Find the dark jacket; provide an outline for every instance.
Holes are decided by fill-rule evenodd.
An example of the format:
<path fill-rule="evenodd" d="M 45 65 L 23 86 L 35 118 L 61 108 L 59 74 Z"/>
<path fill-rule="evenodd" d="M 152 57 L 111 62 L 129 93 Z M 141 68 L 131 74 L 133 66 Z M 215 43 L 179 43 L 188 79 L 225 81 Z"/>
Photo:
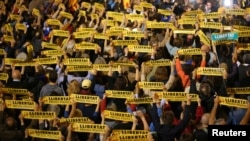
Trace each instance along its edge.
<path fill-rule="evenodd" d="M 186 105 L 184 112 L 184 116 L 183 118 L 178 125 L 174 125 L 162 124 L 161 126 L 157 111 L 157 107 L 156 104 L 153 104 L 153 107 L 151 111 L 150 112 L 153 123 L 156 131 L 158 135 L 159 141 L 175 141 L 175 138 L 179 136 L 178 135 L 182 134 L 181 133 L 186 127 L 188 124 L 190 120 L 190 106 L 188 105 Z"/>

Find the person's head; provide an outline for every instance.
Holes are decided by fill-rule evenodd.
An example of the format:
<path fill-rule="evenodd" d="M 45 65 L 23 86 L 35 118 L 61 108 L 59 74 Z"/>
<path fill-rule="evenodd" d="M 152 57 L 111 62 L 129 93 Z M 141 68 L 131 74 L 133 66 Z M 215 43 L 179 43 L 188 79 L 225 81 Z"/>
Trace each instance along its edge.
<path fill-rule="evenodd" d="M 82 82 L 82 89 L 85 90 L 89 90 L 91 86 L 92 82 L 92 81 L 88 79 L 84 79 Z"/>
<path fill-rule="evenodd" d="M 212 91 L 213 87 L 213 82 L 211 80 L 207 79 L 208 80 L 203 81 L 200 86 L 200 90 L 199 90 L 201 94 L 202 97 L 210 97 L 212 93 L 213 89 Z"/>
<path fill-rule="evenodd" d="M 209 123 L 210 113 L 204 113 L 202 116 L 200 121 L 202 125 L 202 127 L 206 127 L 205 128 L 207 127 Z"/>
<path fill-rule="evenodd" d="M 246 53 L 248 54 L 244 54 L 243 57 L 243 63 L 248 64 L 250 64 L 250 53 Z"/>
<path fill-rule="evenodd" d="M 183 46 L 183 42 L 182 38 L 178 38 L 180 37 L 176 38 L 175 38 L 173 42 L 173 46 L 175 46 L 179 48 Z"/>
<path fill-rule="evenodd" d="M 12 73 L 12 78 L 18 80 L 22 79 L 21 78 L 21 72 L 18 70 L 14 70 Z"/>
<path fill-rule="evenodd" d="M 207 1 L 206 6 L 206 10 L 211 10 L 212 9 L 212 5 L 211 1 Z"/>
<path fill-rule="evenodd" d="M 108 102 L 108 106 L 107 104 L 106 110 L 115 111 L 117 111 L 117 106 L 114 102 L 110 102 L 109 104 Z"/>
<path fill-rule="evenodd" d="M 191 133 L 183 133 L 180 137 L 179 141 L 194 141 L 194 135 Z"/>
<path fill-rule="evenodd" d="M 5 121 L 6 127 L 8 129 L 15 129 L 16 128 L 16 124 L 17 124 L 15 119 L 12 117 L 7 117 Z"/>
<path fill-rule="evenodd" d="M 80 91 L 80 85 L 78 81 L 76 80 L 72 80 L 69 84 L 67 90 L 68 95 L 74 94 L 78 94 Z"/>
<path fill-rule="evenodd" d="M 116 78 L 116 80 L 114 86 L 115 90 L 125 90 L 126 86 L 128 85 L 128 81 L 126 77 L 123 75 L 119 76 Z"/>
<path fill-rule="evenodd" d="M 173 112 L 174 111 L 164 111 L 164 113 L 162 115 L 162 120 L 164 124 L 171 125 L 173 124 L 175 116 Z"/>
<path fill-rule="evenodd" d="M 164 82 L 168 80 L 168 71 L 166 67 L 164 66 L 158 66 L 160 67 L 156 67 L 158 68 L 156 69 L 154 77 L 156 82 Z"/>
<path fill-rule="evenodd" d="M 48 77 L 50 82 L 55 83 L 56 83 L 58 76 L 57 72 L 53 70 L 54 71 L 49 71 L 49 76 Z"/>

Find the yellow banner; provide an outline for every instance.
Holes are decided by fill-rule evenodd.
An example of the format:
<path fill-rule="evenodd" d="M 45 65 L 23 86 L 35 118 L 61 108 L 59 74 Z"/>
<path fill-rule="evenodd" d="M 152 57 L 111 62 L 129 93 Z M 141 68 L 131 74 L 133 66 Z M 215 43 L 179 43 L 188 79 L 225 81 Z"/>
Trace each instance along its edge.
<path fill-rule="evenodd" d="M 55 19 L 47 19 L 47 21 L 46 21 L 48 25 L 56 26 L 60 26 L 62 24 L 59 20 Z"/>
<path fill-rule="evenodd" d="M 110 27 L 109 31 L 118 31 L 122 32 L 126 30 L 124 27 Z"/>
<path fill-rule="evenodd" d="M 128 48 L 129 52 L 134 52 L 147 53 L 151 53 L 153 50 L 151 46 L 143 45 L 128 45 Z"/>
<path fill-rule="evenodd" d="M 48 56 L 56 56 L 54 57 L 58 56 L 61 56 L 65 53 L 61 50 L 44 50 L 46 51 L 42 51 L 41 54 Z"/>
<path fill-rule="evenodd" d="M 5 55 L 5 50 L 4 49 L 0 49 L 0 55 Z"/>
<path fill-rule="evenodd" d="M 117 46 L 121 46 L 134 45 L 138 45 L 139 44 L 137 40 L 113 40 L 114 45 Z"/>
<path fill-rule="evenodd" d="M 109 20 L 105 19 L 103 20 L 102 21 L 103 25 L 105 22 L 107 26 L 114 27 L 116 23 L 115 22 L 117 21 L 111 20 L 107 19 Z"/>
<path fill-rule="evenodd" d="M 15 63 L 15 66 L 19 67 L 22 66 L 35 66 L 36 62 L 21 62 L 19 63 Z"/>
<path fill-rule="evenodd" d="M 42 47 L 56 50 L 60 49 L 61 47 L 56 44 L 46 42 L 42 42 Z"/>
<path fill-rule="evenodd" d="M 167 22 L 161 22 L 147 21 L 146 24 L 147 24 L 147 28 L 156 29 L 164 29 L 168 27 L 172 27 L 173 25 L 173 23 Z"/>
<path fill-rule="evenodd" d="M 2 80 L 7 81 L 9 77 L 10 76 L 6 73 L 0 73 L 0 80 Z"/>
<path fill-rule="evenodd" d="M 126 134 L 124 135 L 117 135 L 111 136 L 111 141 L 132 141 L 130 140 L 135 141 L 148 141 L 149 139 L 148 133 L 147 135 L 145 134 L 141 134 L 143 135 L 139 134 L 135 135 L 136 134 Z"/>
<path fill-rule="evenodd" d="M 71 94 L 71 96 L 69 96 L 73 99 L 72 100 L 78 103 L 82 103 L 93 104 L 98 104 L 99 102 L 99 97 L 97 96 L 89 95 L 75 94 Z"/>
<path fill-rule="evenodd" d="M 110 67 L 110 65 L 108 64 L 93 64 L 93 67 L 98 71 L 109 71 Z M 113 65 L 111 66 L 112 70 L 113 71 L 118 71 L 118 65 Z"/>
<path fill-rule="evenodd" d="M 115 62 L 114 65 L 123 66 L 134 66 L 136 64 L 134 62 L 130 61 L 126 62 Z"/>
<path fill-rule="evenodd" d="M 103 11 L 102 10 L 106 8 L 100 3 L 94 3 L 94 5 L 96 9 L 97 10 Z"/>
<path fill-rule="evenodd" d="M 123 99 L 132 98 L 134 97 L 134 95 L 133 91 L 126 91 L 112 90 L 105 90 L 105 95 L 109 98 L 119 98 Z"/>
<path fill-rule="evenodd" d="M 237 29 L 241 31 L 249 31 L 250 29 L 250 27 L 249 26 L 245 26 L 233 25 L 233 28 Z"/>
<path fill-rule="evenodd" d="M 145 64 L 151 66 L 170 66 L 171 64 L 171 60 L 167 59 L 161 59 L 159 60 L 151 60 L 146 62 Z"/>
<path fill-rule="evenodd" d="M 178 52 L 179 55 L 201 55 L 202 53 L 201 49 L 199 48 L 190 48 L 186 49 L 179 49 Z"/>
<path fill-rule="evenodd" d="M 33 59 L 40 64 L 56 64 L 58 60 L 56 57 L 52 57 L 48 58 L 39 58 Z"/>
<path fill-rule="evenodd" d="M 200 14 L 203 14 L 203 11 L 199 10 L 195 10 L 193 11 L 189 11 L 184 13 L 185 16 L 196 16 Z"/>
<path fill-rule="evenodd" d="M 40 11 L 38 9 L 34 8 L 33 8 L 32 12 L 35 16 L 39 16 L 40 15 Z"/>
<path fill-rule="evenodd" d="M 220 102 L 221 100 L 220 105 L 223 105 L 231 107 L 246 108 L 247 108 L 248 101 L 246 100 L 234 98 L 229 97 L 225 97 L 219 96 Z"/>
<path fill-rule="evenodd" d="M 217 41 L 213 41 L 212 43 L 213 45 L 217 45 L 226 44 L 237 43 L 239 41 L 233 40 L 219 40 Z"/>
<path fill-rule="evenodd" d="M 157 95 L 160 99 L 165 99 L 171 101 L 186 101 L 187 99 L 187 94 L 189 93 L 181 92 L 158 92 Z M 192 101 L 197 101 L 198 95 L 196 94 L 189 94 L 191 96 L 192 96 L 191 102 Z"/>
<path fill-rule="evenodd" d="M 105 133 L 105 129 L 106 125 L 104 124 L 94 124 L 78 123 L 73 123 L 72 125 L 74 133 L 75 132 L 79 132 L 94 133 L 98 133 L 102 134 Z"/>
<path fill-rule="evenodd" d="M 29 95 L 30 93 L 27 89 L 23 89 L 13 88 L 8 88 L 4 87 L 0 89 L 2 90 L 2 92 L 10 94 L 26 95 Z"/>
<path fill-rule="evenodd" d="M 75 66 L 67 66 L 67 70 L 70 72 L 78 72 L 89 71 L 93 69 L 93 66 L 85 65 L 77 65 Z"/>
<path fill-rule="evenodd" d="M 69 123 L 88 123 L 93 122 L 87 117 L 75 117 L 71 118 L 62 118 L 60 119 L 60 123 L 66 123 L 64 122 Z"/>
<path fill-rule="evenodd" d="M 212 13 L 199 14 L 198 16 L 200 20 L 209 19 L 219 19 L 221 17 L 221 13 L 215 12 L 210 12 Z"/>
<path fill-rule="evenodd" d="M 145 8 L 149 8 L 149 9 L 153 8 L 153 5 L 150 3 L 144 2 L 140 2 L 140 6 Z"/>
<path fill-rule="evenodd" d="M 91 8 L 91 4 L 86 2 L 82 2 L 81 5 L 81 7 L 88 9 Z"/>
<path fill-rule="evenodd" d="M 197 70 L 197 75 L 201 75 L 214 76 L 222 76 L 223 72 L 224 69 L 222 68 L 217 68 L 203 67 L 199 67 Z"/>
<path fill-rule="evenodd" d="M 67 37 L 69 37 L 70 36 L 69 31 L 59 30 L 53 30 L 52 33 L 53 31 L 53 36 Z"/>
<path fill-rule="evenodd" d="M 133 135 L 144 135 L 142 134 L 146 135 L 150 133 L 149 131 L 143 130 L 113 130 L 112 133 L 112 135 L 122 135 L 126 134 Z"/>
<path fill-rule="evenodd" d="M 123 13 L 120 13 L 111 11 L 107 11 L 107 13 L 108 17 L 113 18 L 123 18 Z"/>
<path fill-rule="evenodd" d="M 250 44 L 246 43 L 241 43 L 237 44 L 238 51 L 239 50 L 250 50 Z"/>
<path fill-rule="evenodd" d="M 105 34 L 101 33 L 97 33 L 94 35 L 94 39 L 99 39 L 108 40 L 110 38 Z"/>
<path fill-rule="evenodd" d="M 227 9 L 225 10 L 226 14 L 235 15 L 239 15 L 244 16 L 245 14 L 245 10 L 243 9 Z"/>
<path fill-rule="evenodd" d="M 246 31 L 240 31 L 238 35 L 238 37 L 250 37 L 250 30 Z"/>
<path fill-rule="evenodd" d="M 235 88 L 227 88 L 228 95 L 229 94 L 250 94 L 250 87 L 239 87 Z"/>
<path fill-rule="evenodd" d="M 91 19 L 98 19 L 100 17 L 96 14 L 91 14 Z"/>
<path fill-rule="evenodd" d="M 21 98 L 20 96 L 21 100 L 26 101 L 31 101 L 31 97 L 29 96 L 22 96 Z"/>
<path fill-rule="evenodd" d="M 144 33 L 140 31 L 124 31 L 123 33 L 125 37 L 130 37 L 143 38 L 144 37 Z"/>
<path fill-rule="evenodd" d="M 11 20 L 20 20 L 22 17 L 23 16 L 12 14 L 9 15 L 9 16 Z"/>
<path fill-rule="evenodd" d="M 84 42 L 80 42 L 82 43 L 75 44 L 75 48 L 79 50 L 96 50 L 98 47 L 98 45 L 94 43 Z"/>
<path fill-rule="evenodd" d="M 67 12 L 61 11 L 60 13 L 60 17 L 61 16 L 65 18 L 69 19 L 73 18 L 73 15 L 72 14 Z"/>
<path fill-rule="evenodd" d="M 200 27 L 203 28 L 217 29 L 219 29 L 219 31 L 222 27 L 222 24 L 217 22 L 200 22 Z"/>
<path fill-rule="evenodd" d="M 66 59 L 63 61 L 64 65 L 72 66 L 83 65 L 89 65 L 90 63 L 90 62 L 89 58 L 70 58 Z"/>
<path fill-rule="evenodd" d="M 106 35 L 107 33 L 107 36 L 121 36 L 123 33 L 123 31 L 117 30 L 111 30 L 107 31 Z"/>
<path fill-rule="evenodd" d="M 40 111 L 21 111 L 21 112 L 25 119 L 45 119 L 49 120 L 50 119 L 54 119 L 56 117 L 56 113 L 54 112 Z"/>
<path fill-rule="evenodd" d="M 7 32 L 13 32 L 13 29 L 11 25 L 9 24 L 5 24 L 5 29 L 6 27 Z"/>
<path fill-rule="evenodd" d="M 127 99 L 127 102 L 131 104 L 148 104 L 153 103 L 153 98 L 149 97 L 144 97 L 146 98 L 131 98 Z"/>
<path fill-rule="evenodd" d="M 140 88 L 149 89 L 155 89 L 162 90 L 163 89 L 164 83 L 162 82 L 139 82 L 139 86 Z"/>
<path fill-rule="evenodd" d="M 139 5 L 134 5 L 134 7 L 133 8 L 137 11 L 141 11 L 139 12 L 143 11 L 143 7 Z"/>
<path fill-rule="evenodd" d="M 79 30 L 76 32 L 85 32 L 89 31 L 90 32 L 94 32 L 95 34 L 96 30 L 93 28 L 81 28 L 83 27 L 77 29 Z"/>
<path fill-rule="evenodd" d="M 4 34 L 3 39 L 5 42 L 10 42 L 15 41 L 14 37 L 12 36 L 5 35 Z"/>
<path fill-rule="evenodd" d="M 185 25 L 189 25 L 189 24 L 193 25 L 196 24 L 197 20 L 198 19 L 192 18 L 183 18 L 185 19 L 182 18 L 178 20 L 178 24 Z"/>
<path fill-rule="evenodd" d="M 209 38 L 206 36 L 202 30 L 199 30 L 198 33 L 198 35 L 201 41 L 202 42 L 206 45 L 210 46 L 210 42 L 211 42 Z"/>
<path fill-rule="evenodd" d="M 6 107 L 12 109 L 17 109 L 30 110 L 34 110 L 35 104 L 35 102 L 33 101 L 16 100 L 5 100 Z"/>
<path fill-rule="evenodd" d="M 158 9 L 158 13 L 163 15 L 168 16 L 172 15 L 174 13 L 170 10 L 160 9 Z"/>
<path fill-rule="evenodd" d="M 174 30 L 174 34 L 195 34 L 195 30 Z"/>
<path fill-rule="evenodd" d="M 135 20 L 139 21 L 143 21 L 144 20 L 144 16 L 139 14 L 128 14 L 127 13 L 126 18 L 133 21 Z"/>
<path fill-rule="evenodd" d="M 74 32 L 73 35 L 75 39 L 88 38 L 92 37 L 90 36 L 92 33 L 96 33 L 96 31 L 95 30 L 91 31 L 86 31 Z"/>
<path fill-rule="evenodd" d="M 71 99 L 69 98 L 71 97 L 65 96 L 46 96 L 42 98 L 42 100 L 44 103 L 45 104 L 61 105 L 68 105 L 72 103 Z"/>
<path fill-rule="evenodd" d="M 9 58 L 5 58 L 5 65 L 10 65 L 22 62 L 25 62 L 23 60 L 19 59 Z"/>
<path fill-rule="evenodd" d="M 37 138 L 49 139 L 56 140 L 60 140 L 61 138 L 61 132 L 59 131 L 41 130 L 35 129 L 28 129 L 28 133 L 30 137 Z"/>
<path fill-rule="evenodd" d="M 18 30 L 24 30 L 22 31 L 26 30 L 26 26 L 24 24 L 20 23 L 16 23 L 15 28 Z"/>
<path fill-rule="evenodd" d="M 133 114 L 125 112 L 118 112 L 106 110 L 104 110 L 104 117 L 107 119 L 111 119 L 121 121 L 125 121 L 132 122 L 135 117 L 134 118 Z"/>
<path fill-rule="evenodd" d="M 86 11 L 82 10 L 79 10 L 79 16 L 81 16 L 85 17 L 86 15 Z"/>

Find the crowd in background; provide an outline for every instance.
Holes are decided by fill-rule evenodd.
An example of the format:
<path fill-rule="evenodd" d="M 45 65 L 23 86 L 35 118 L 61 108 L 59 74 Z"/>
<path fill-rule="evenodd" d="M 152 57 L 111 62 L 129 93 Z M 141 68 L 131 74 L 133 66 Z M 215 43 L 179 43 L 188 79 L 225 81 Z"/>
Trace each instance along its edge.
<path fill-rule="evenodd" d="M 224 33 L 225 29 L 209 29 L 201 28 L 198 20 L 193 25 L 179 24 L 178 20 L 182 19 L 188 11 L 195 11 L 199 10 L 205 13 L 217 12 L 223 15 L 226 9 L 246 9 L 250 4 L 248 0 L 144 0 L 18 0 L 0 0 L 0 48 L 4 50 L 1 56 L 0 71 L 9 75 L 8 81 L 1 80 L 1 87 L 21 89 L 26 89 L 30 92 L 29 99 L 36 102 L 34 111 L 54 111 L 57 116 L 54 120 L 40 119 L 26 119 L 19 109 L 9 109 L 4 100 L 22 100 L 21 96 L 0 91 L 0 97 L 2 101 L 0 105 L 0 141 L 17 141 L 50 140 L 46 139 L 32 138 L 29 134 L 28 129 L 61 131 L 60 141 L 103 141 L 112 140 L 112 131 L 117 130 L 145 130 L 151 134 L 146 140 L 167 141 L 207 141 L 207 125 L 245 125 L 249 123 L 250 109 L 250 103 L 244 108 L 240 108 L 221 105 L 219 96 L 236 98 L 249 101 L 247 94 L 241 95 L 229 95 L 226 88 L 243 87 L 250 87 L 250 51 L 239 50 L 238 43 L 249 43 L 249 37 L 240 37 L 237 43 L 221 44 L 215 47 L 211 44 L 206 44 L 197 33 L 201 31 L 210 39 L 212 33 Z M 164 83 L 162 91 L 171 92 L 184 92 L 198 95 L 197 102 L 191 101 L 192 97 L 187 95 L 186 101 L 176 102 L 166 99 L 159 99 L 154 90 L 142 89 L 138 84 L 142 82 L 160 82 Z M 88 95 L 94 95 L 99 97 L 99 102 L 95 104 L 87 104 L 74 102 L 70 105 L 52 105 L 44 104 L 43 97 L 48 96 L 70 96 L 71 94 Z M 92 123 L 106 125 L 104 134 L 75 132 L 70 123 L 60 123 L 61 118 L 88 117 Z M 33 65 L 20 66 L 15 63 L 7 63 L 5 59 L 22 59 L 29 63 L 37 58 L 51 58 L 42 52 L 53 49 L 44 47 L 44 42 L 51 43 L 59 47 L 55 50 L 62 50 L 62 55 L 56 56 L 57 62 L 53 64 L 39 64 L 39 60 Z M 99 71 L 94 68 L 88 71 L 72 72 L 63 61 L 70 58 L 90 58 L 90 65 L 99 64 L 109 64 L 108 71 Z M 132 91 L 135 98 L 152 97 L 154 102 L 146 104 L 131 104 L 122 98 L 110 98 L 105 94 L 105 90 Z M 246 27 L 250 25 L 250 14 L 240 15 L 229 15 L 210 20 L 232 28 L 236 25 Z M 131 52 L 127 45 L 116 45 L 116 40 L 136 40 L 139 45 L 152 46 L 152 51 L 148 53 Z M 133 122 L 128 122 L 106 119 L 103 110 L 132 113 L 136 117 Z M 221 76 L 211 76 L 197 75 L 197 67 L 225 68 Z M 143 33 L 144 37 L 125 37 L 122 31 L 114 36 L 109 34 L 113 26 L 123 28 L 123 30 Z M 173 27 L 168 26 L 163 29 L 155 29 L 147 28 L 147 21 L 172 23 Z M 148 66 L 146 61 L 166 59 L 172 60 L 170 66 Z M 178 49 L 197 48 L 201 50 L 201 55 L 179 55 Z M 81 42 L 97 44 L 96 49 L 79 49 L 75 46 Z M 123 14 L 122 18 L 110 24 L 107 20 L 113 20 L 108 13 L 110 11 Z M 69 35 L 65 37 L 53 36 L 53 30 L 61 30 L 68 31 Z M 177 34 L 173 31 L 180 29 L 193 29 L 195 34 Z M 130 66 L 120 66 L 115 70 L 111 70 L 116 62 L 128 63 L 133 62 Z M 151 8 L 137 9 L 141 2 L 152 4 Z M 73 33 L 82 31 L 88 34 L 83 38 L 76 38 Z M 143 15 L 143 19 L 129 19 L 129 14 Z M 61 22 L 56 25 L 49 24 L 49 19 L 56 19 Z M 163 15 L 158 9 L 171 11 L 171 15 Z M 63 17 L 59 12 L 71 13 L 72 17 Z M 17 29 L 17 24 L 25 25 L 25 29 L 21 30 Z M 94 38 L 97 33 L 108 38 Z M 7 36 L 12 38 L 6 41 Z M 38 9 L 38 14 L 33 11 Z M 85 11 L 82 17 L 81 11 Z M 28 51 L 31 45 L 32 51 Z"/>

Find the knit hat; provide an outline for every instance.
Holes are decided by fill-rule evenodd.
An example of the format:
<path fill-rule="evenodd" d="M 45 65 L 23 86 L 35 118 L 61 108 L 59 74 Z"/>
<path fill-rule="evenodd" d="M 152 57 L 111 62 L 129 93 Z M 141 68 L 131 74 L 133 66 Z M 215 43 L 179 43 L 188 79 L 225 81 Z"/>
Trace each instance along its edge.
<path fill-rule="evenodd" d="M 92 82 L 90 81 L 92 80 L 86 79 L 82 81 L 82 88 L 87 89 L 90 87 Z"/>

